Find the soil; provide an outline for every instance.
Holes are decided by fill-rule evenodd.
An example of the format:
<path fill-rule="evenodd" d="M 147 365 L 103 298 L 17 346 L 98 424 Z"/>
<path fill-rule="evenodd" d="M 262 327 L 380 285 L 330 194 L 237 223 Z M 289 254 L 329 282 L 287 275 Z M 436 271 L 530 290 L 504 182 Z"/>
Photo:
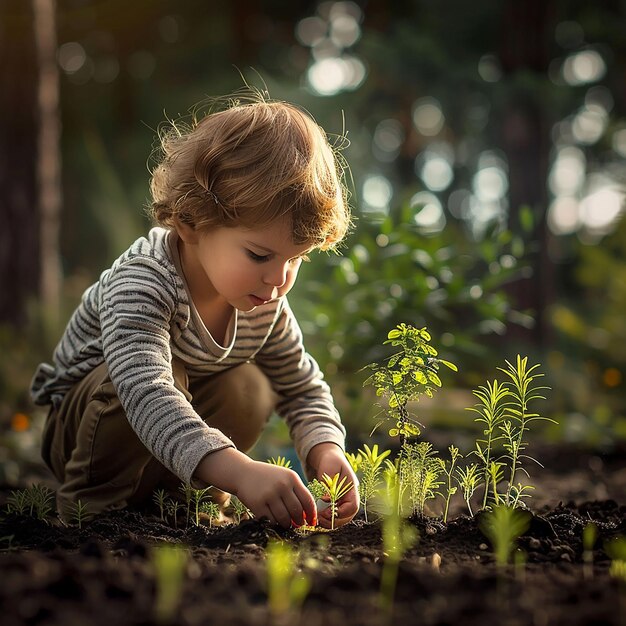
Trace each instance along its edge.
<path fill-rule="evenodd" d="M 0 517 L 0 623 L 4 626 L 32 624 L 74 626 L 135 626 L 162 623 L 190 626 L 211 624 L 236 625 L 305 624 L 309 626 L 377 626 L 389 623 L 437 625 L 454 624 L 534 625 L 626 625 L 626 580 L 610 577 L 606 541 L 626 534 L 626 455 L 624 449 L 602 455 L 560 448 L 552 450 L 552 470 L 543 470 L 531 508 L 532 516 L 529 528 L 518 541 L 518 553 L 525 557 L 516 565 L 498 567 L 477 519 L 457 511 L 446 525 L 437 517 L 409 521 L 419 531 L 419 539 L 400 562 L 392 616 L 380 609 L 379 592 L 384 559 L 379 522 L 367 523 L 361 518 L 333 532 L 302 535 L 294 530 L 285 531 L 256 520 L 218 528 L 200 527 L 172 528 L 154 511 L 119 511 L 101 515 L 80 529 L 11 514 Z M 271 539 L 281 539 L 299 550 L 299 565 L 311 583 L 301 609 L 272 619 L 268 607 L 266 584 L 266 546 Z M 182 545 L 188 554 L 181 592 L 176 598 L 170 619 L 159 618 L 156 611 L 158 591 L 153 559 L 157 545 Z M 591 564 L 583 559 L 582 533 L 589 521 L 599 529 Z M 0 491 L 0 506 L 9 492 Z"/>

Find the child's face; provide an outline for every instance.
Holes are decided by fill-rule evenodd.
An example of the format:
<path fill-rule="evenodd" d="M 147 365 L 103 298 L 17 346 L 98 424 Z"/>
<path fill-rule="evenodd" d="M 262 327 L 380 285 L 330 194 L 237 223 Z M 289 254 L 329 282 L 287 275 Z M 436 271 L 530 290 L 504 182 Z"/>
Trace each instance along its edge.
<path fill-rule="evenodd" d="M 308 244 L 293 244 L 291 226 L 288 220 L 281 220 L 262 228 L 252 229 L 241 227 L 220 227 L 199 235 L 196 246 L 191 247 L 198 269 L 206 275 L 206 292 L 199 297 L 219 295 L 232 306 L 243 311 L 247 311 L 286 294 L 292 287 L 303 259 L 312 248 Z"/>

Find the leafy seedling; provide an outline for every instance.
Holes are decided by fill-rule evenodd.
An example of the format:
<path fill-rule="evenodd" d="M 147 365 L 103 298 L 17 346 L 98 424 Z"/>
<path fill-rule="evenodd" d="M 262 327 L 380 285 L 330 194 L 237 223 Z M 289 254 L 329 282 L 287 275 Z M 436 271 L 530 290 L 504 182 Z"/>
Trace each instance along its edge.
<path fill-rule="evenodd" d="M 446 523 L 448 515 L 450 500 L 457 490 L 457 486 L 453 484 L 453 476 L 456 464 L 459 458 L 463 456 L 459 454 L 459 449 L 453 445 L 450 445 L 448 449 L 450 453 L 450 461 L 448 462 L 440 458 L 436 458 L 436 460 L 447 479 L 445 485 L 446 489 L 442 496 L 444 499 L 445 504 L 443 516 L 443 522 Z"/>
<path fill-rule="evenodd" d="M 467 505 L 470 517 L 473 517 L 473 512 L 471 506 L 471 499 L 482 479 L 482 478 L 478 471 L 478 464 L 471 464 L 464 467 L 457 467 L 456 475 L 456 479 L 462 491 L 463 498 Z"/>
<path fill-rule="evenodd" d="M 283 456 L 277 456 L 276 458 L 272 457 L 266 461 L 267 463 L 288 469 L 292 467 L 290 460 Z"/>
<path fill-rule="evenodd" d="M 213 527 L 212 526 L 215 521 L 219 520 L 220 516 L 220 506 L 216 503 L 211 501 L 209 502 L 203 502 L 200 506 L 200 511 L 206 514 L 209 520 L 209 527 Z"/>
<path fill-rule="evenodd" d="M 298 616 L 300 608 L 310 590 L 310 582 L 308 577 L 297 569 L 298 556 L 296 551 L 284 542 L 273 540 L 268 543 L 266 555 L 268 605 L 272 622 L 276 626 L 299 623 Z"/>
<path fill-rule="evenodd" d="M 416 444 L 405 443 L 399 463 L 400 495 L 407 491 L 411 507 L 411 514 L 420 517 L 424 516 L 426 501 L 436 497 L 436 491 L 443 483 L 438 479 L 442 469 L 430 442 L 423 441 Z"/>
<path fill-rule="evenodd" d="M 516 546 L 516 540 L 529 528 L 531 517 L 530 512 L 506 506 L 500 505 L 482 514 L 479 520 L 479 528 L 491 543 L 497 566 L 502 567 L 507 565 Z"/>
<path fill-rule="evenodd" d="M 154 492 L 153 497 L 154 503 L 158 506 L 160 513 L 160 520 L 165 521 L 166 508 L 167 500 L 167 492 L 163 489 L 159 489 Z"/>
<path fill-rule="evenodd" d="M 399 511 L 400 507 L 399 502 L 401 498 L 399 480 L 386 494 L 387 501 L 386 503 L 389 514 L 383 517 L 382 533 L 384 558 L 380 584 L 379 603 L 383 612 L 385 624 L 390 624 L 392 620 L 392 612 L 398 575 L 399 563 L 406 551 L 412 547 L 418 539 L 418 534 L 415 528 L 407 524 Z"/>
<path fill-rule="evenodd" d="M 353 487 L 353 482 L 347 482 L 348 476 L 343 476 L 340 480 L 340 474 L 338 473 L 331 477 L 327 474 L 323 473 L 322 477 L 323 483 L 326 487 L 331 509 L 331 530 L 334 530 L 335 519 L 338 515 L 338 503 Z"/>
<path fill-rule="evenodd" d="M 173 624 L 178 610 L 182 601 L 182 595 L 185 571 L 188 559 L 188 555 L 186 551 L 176 545 L 163 545 L 154 548 L 152 552 L 152 564 L 154 569 L 156 586 L 155 621 L 159 624 Z"/>
<path fill-rule="evenodd" d="M 390 455 L 390 450 L 386 450 L 380 453 L 378 451 L 378 445 L 376 444 L 370 449 L 368 445 L 364 444 L 363 449 L 359 450 L 358 458 L 360 459 L 358 466 L 360 470 L 361 477 L 360 488 L 360 499 L 363 509 L 366 523 L 368 520 L 368 515 L 367 506 L 369 501 L 378 493 L 381 480 L 384 460 Z"/>
<path fill-rule="evenodd" d="M 242 517 L 247 516 L 245 517 L 251 518 L 252 514 L 250 510 L 242 503 L 240 499 L 235 496 L 231 496 L 231 505 L 236 516 L 238 525 L 241 523 Z"/>
<path fill-rule="evenodd" d="M 69 515 L 70 522 L 74 523 L 79 529 L 81 529 L 87 518 L 88 503 L 83 503 L 80 499 L 75 502 L 71 508 Z"/>

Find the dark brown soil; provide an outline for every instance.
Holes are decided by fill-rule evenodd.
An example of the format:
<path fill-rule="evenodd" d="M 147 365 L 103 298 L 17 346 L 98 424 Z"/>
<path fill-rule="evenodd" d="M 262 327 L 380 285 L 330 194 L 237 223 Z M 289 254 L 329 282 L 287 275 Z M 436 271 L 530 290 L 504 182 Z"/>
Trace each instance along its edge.
<path fill-rule="evenodd" d="M 374 626 L 388 623 L 378 604 L 383 560 L 380 524 L 358 520 L 334 532 L 301 535 L 294 531 L 283 531 L 254 520 L 220 528 L 195 527 L 172 529 L 151 512 L 123 511 L 100 516 L 80 530 L 21 516 L 0 516 L 0 623 L 4 626 L 40 624 L 112 626 L 157 624 L 155 610 L 156 588 L 153 561 L 154 545 L 165 543 L 182 545 L 189 551 L 180 603 L 170 623 L 188 626 L 214 624 L 273 625 L 267 608 L 265 548 L 271 538 L 281 538 L 299 549 L 301 567 L 312 583 L 300 613 L 286 616 L 280 623 L 311 626 Z M 406 554 L 400 565 L 391 624 L 452 624 L 527 625 L 539 626 L 601 624 L 626 626 L 626 581 L 609 577 L 610 559 L 603 548 L 607 539 L 626 535 L 626 484 L 623 480 L 626 461 L 621 451 L 610 456 L 578 454 L 566 456 L 571 470 L 557 473 L 544 470 L 544 493 L 559 483 L 563 494 L 585 492 L 594 495 L 600 483 L 609 498 L 584 500 L 546 503 L 535 497 L 531 525 L 518 542 L 525 564 L 498 569 L 476 519 L 459 514 L 445 526 L 438 518 L 412 522 L 421 538 Z M 592 520 L 599 530 L 591 567 L 583 562 L 582 531 Z"/>

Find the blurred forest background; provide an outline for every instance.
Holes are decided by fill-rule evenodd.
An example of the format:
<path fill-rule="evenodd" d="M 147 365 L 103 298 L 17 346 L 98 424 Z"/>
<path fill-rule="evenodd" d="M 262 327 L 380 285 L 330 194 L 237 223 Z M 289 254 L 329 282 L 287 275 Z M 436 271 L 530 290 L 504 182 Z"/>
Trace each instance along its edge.
<path fill-rule="evenodd" d="M 561 422 L 544 436 L 602 448 L 626 437 L 626 221 L 623 217 L 626 147 L 626 7 L 624 0 L 481 0 L 313 1 L 261 0 L 1 0 L 0 5 L 0 64 L 2 80 L 0 151 L 0 480 L 18 476 L 22 454 L 35 463 L 38 429 L 44 416 L 29 403 L 27 389 L 36 364 L 48 359 L 83 291 L 133 240 L 147 231 L 148 171 L 157 128 L 167 118 L 177 118 L 206 97 L 230 93 L 247 82 L 307 108 L 336 140 L 349 164 L 356 227 L 341 256 L 319 255 L 303 271 L 290 299 L 300 319 L 308 347 L 326 373 L 354 442 L 363 442 L 373 427 L 373 399 L 362 387 L 364 365 L 389 353 L 381 346 L 388 330 L 399 322 L 428 327 L 441 354 L 459 365 L 459 374 L 444 377 L 444 388 L 421 421 L 458 429 L 473 419 L 458 407 L 473 399 L 467 390 L 497 376 L 496 368 L 520 352 L 541 365 L 551 390 L 542 411 Z"/>

